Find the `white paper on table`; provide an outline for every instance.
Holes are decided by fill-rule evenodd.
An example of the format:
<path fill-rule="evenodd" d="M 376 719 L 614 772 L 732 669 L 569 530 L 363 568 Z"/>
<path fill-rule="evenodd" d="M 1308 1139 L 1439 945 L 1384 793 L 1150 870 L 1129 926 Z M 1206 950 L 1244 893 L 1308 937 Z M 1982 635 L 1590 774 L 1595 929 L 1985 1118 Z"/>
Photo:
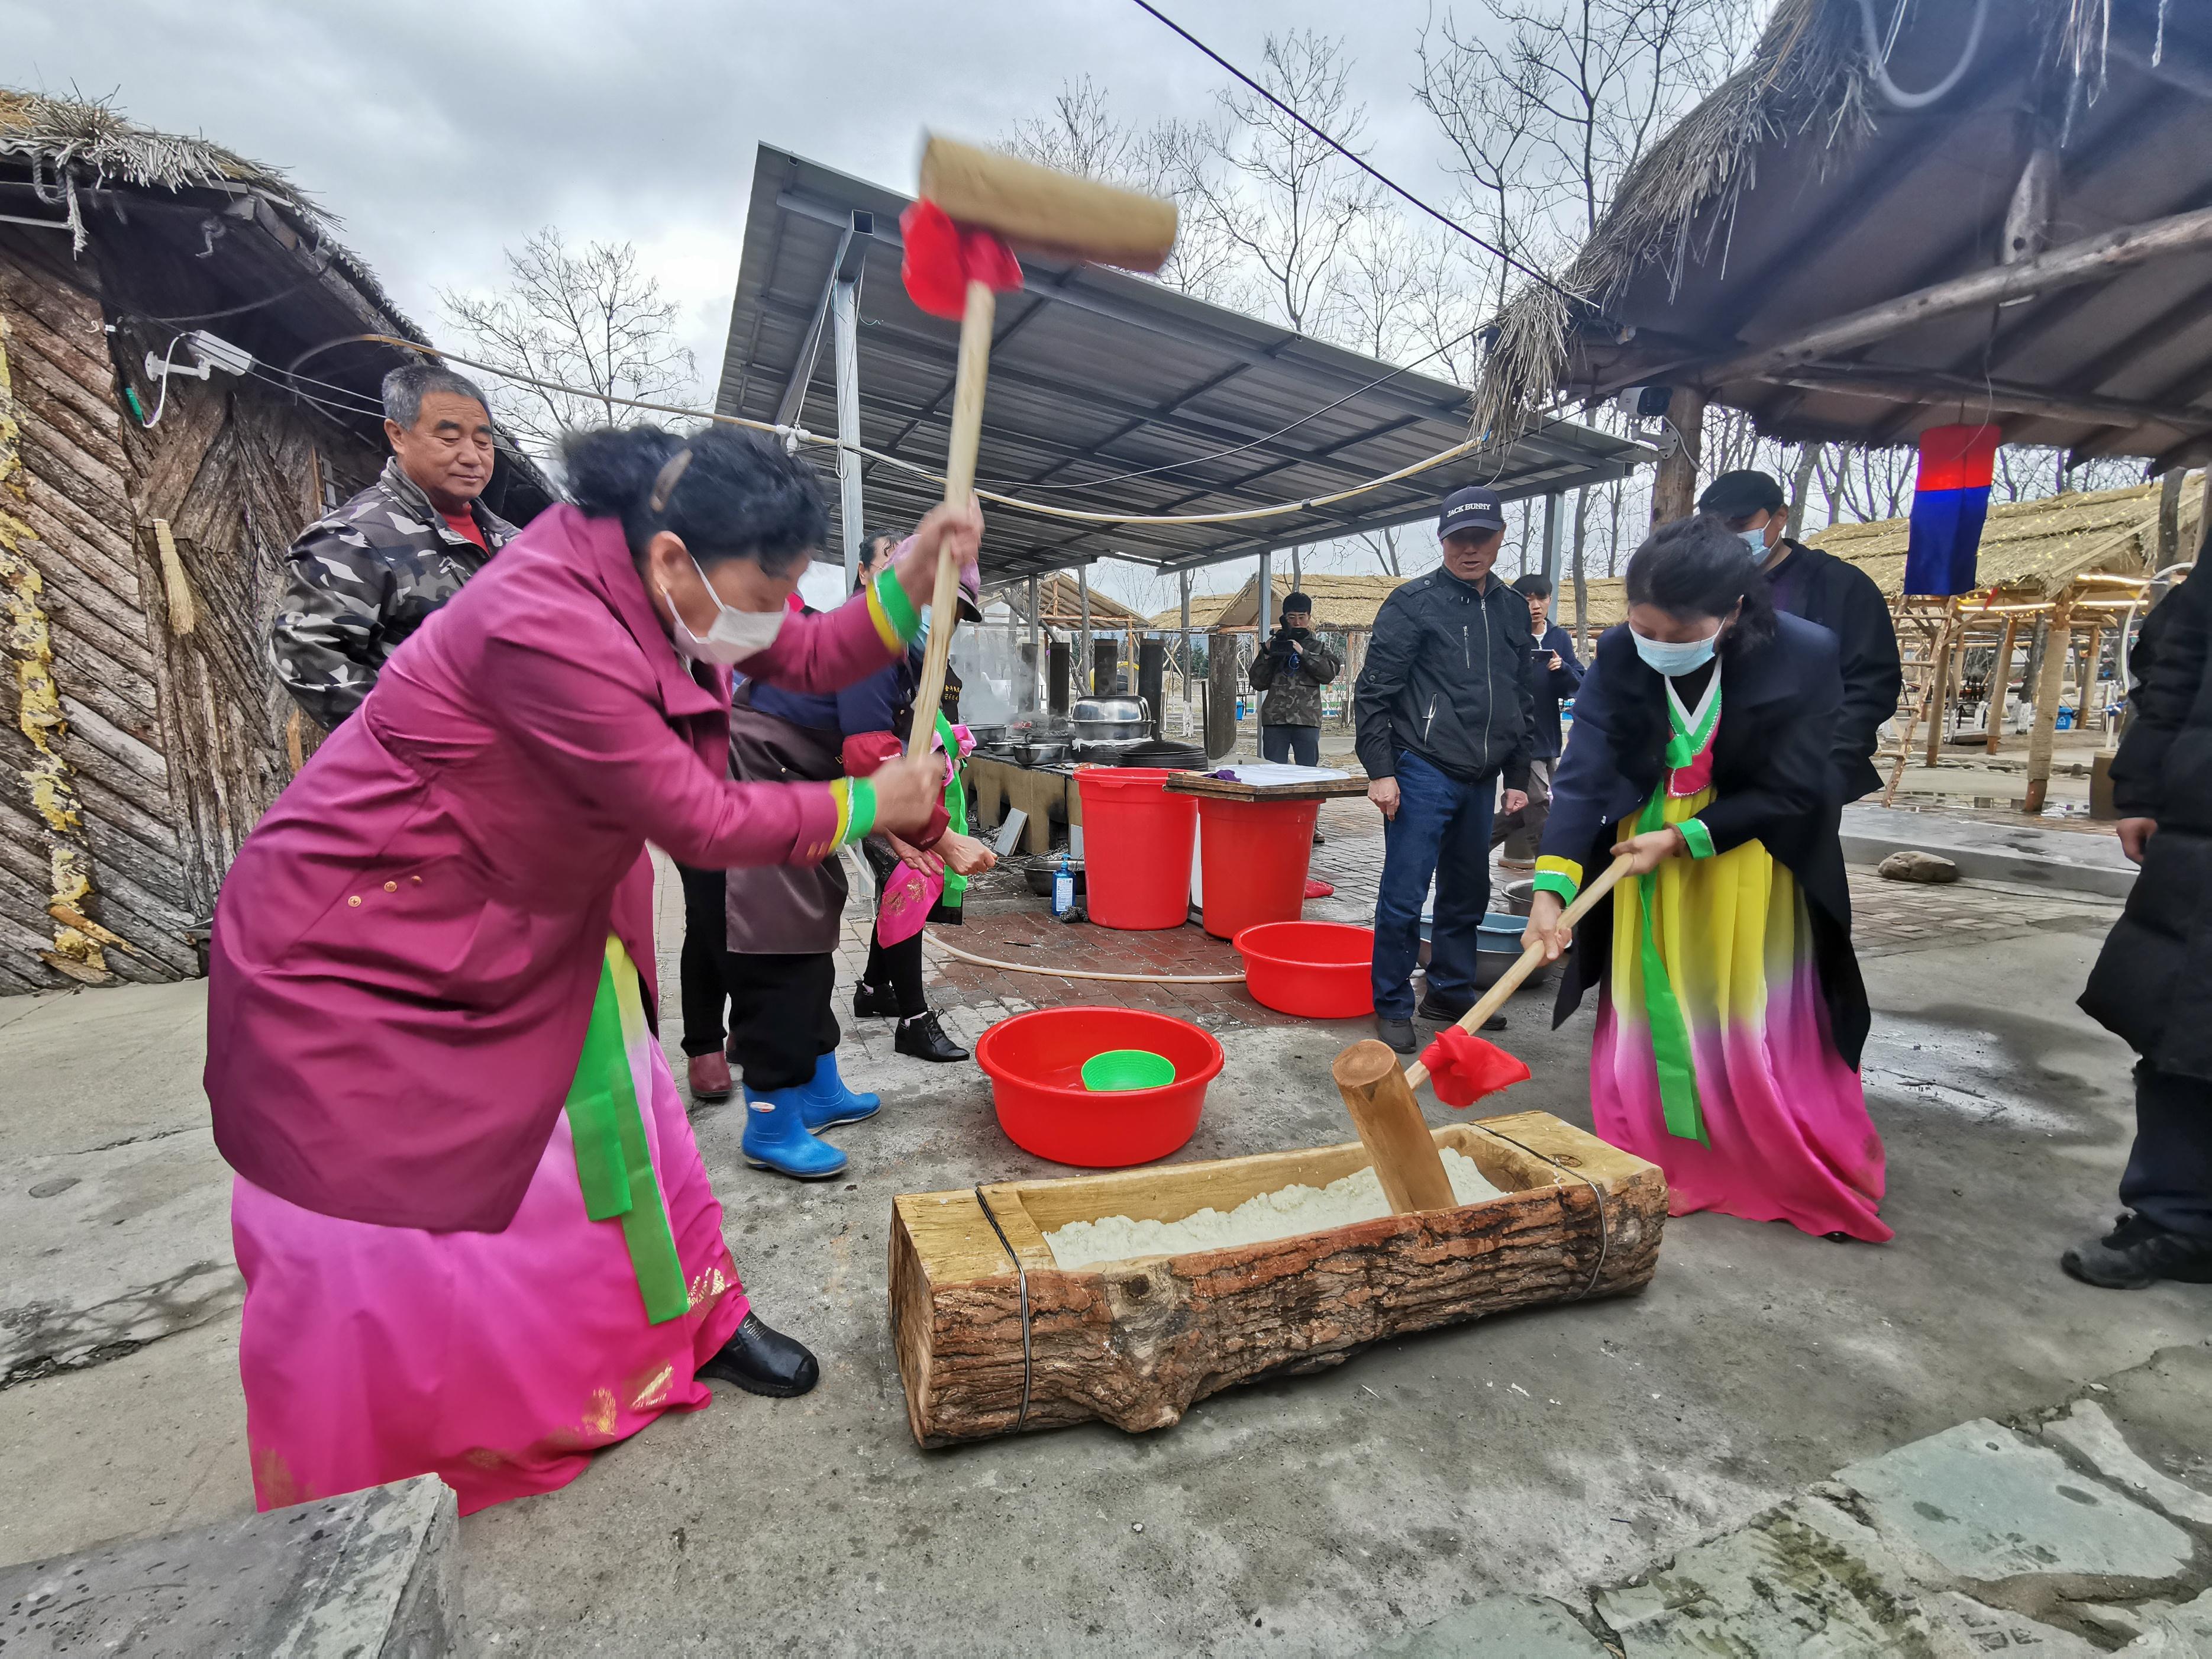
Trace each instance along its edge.
<path fill-rule="evenodd" d="M 1243 763 L 1229 769 L 1238 781 L 1256 786 L 1274 786 L 1343 779 L 1352 775 L 1342 769 L 1261 762 Z"/>

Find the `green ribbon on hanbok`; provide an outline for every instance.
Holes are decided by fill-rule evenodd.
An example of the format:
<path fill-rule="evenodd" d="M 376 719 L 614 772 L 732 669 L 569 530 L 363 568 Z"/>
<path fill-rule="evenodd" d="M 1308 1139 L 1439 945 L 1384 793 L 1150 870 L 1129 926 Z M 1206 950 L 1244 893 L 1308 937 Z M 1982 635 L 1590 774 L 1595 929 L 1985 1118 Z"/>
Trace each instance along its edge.
<path fill-rule="evenodd" d="M 649 1324 L 659 1324 L 684 1316 L 690 1306 L 683 1271 L 652 1164 L 629 1060 L 632 1038 L 650 1042 L 635 969 L 617 941 L 610 938 L 583 1048 L 566 1103 L 586 1216 L 593 1221 L 619 1220 Z"/>
<path fill-rule="evenodd" d="M 1644 998 L 1664 1121 L 1669 1135 L 1710 1145 L 1699 1102 L 1691 1035 L 1656 939 L 1655 914 L 1659 874 L 1655 871 L 1638 878 L 1641 930 L 1639 954 L 1644 979 Z M 1704 717 L 1693 731 L 1682 718 L 1674 698 L 1668 697 L 1670 732 L 1664 759 L 1670 771 L 1691 765 L 1711 741 L 1719 717 L 1721 699 L 1716 684 Z M 1663 774 L 1635 823 L 1638 836 L 1667 828 L 1663 811 L 1668 781 Z"/>
<path fill-rule="evenodd" d="M 964 836 L 969 829 L 964 781 L 961 774 L 958 742 L 951 723 L 940 710 L 937 717 L 936 728 L 952 771 L 945 794 L 950 831 Z M 941 902 L 950 908 L 958 908 L 963 902 L 969 878 L 946 869 Z"/>

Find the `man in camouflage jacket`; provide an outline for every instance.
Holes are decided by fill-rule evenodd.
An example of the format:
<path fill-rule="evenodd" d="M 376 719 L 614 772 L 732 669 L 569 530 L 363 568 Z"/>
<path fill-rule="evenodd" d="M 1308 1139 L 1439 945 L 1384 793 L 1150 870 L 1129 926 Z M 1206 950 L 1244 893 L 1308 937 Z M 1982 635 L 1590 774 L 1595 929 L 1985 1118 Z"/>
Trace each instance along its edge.
<path fill-rule="evenodd" d="M 1334 681 L 1340 670 L 1340 661 L 1311 633 L 1312 605 L 1306 594 L 1293 592 L 1284 599 L 1278 629 L 1262 645 L 1248 671 L 1253 688 L 1264 693 L 1259 711 L 1263 757 L 1267 761 L 1318 766 L 1322 686 Z"/>
<path fill-rule="evenodd" d="M 291 577 L 272 629 L 272 655 L 280 678 L 304 712 L 326 729 L 334 728 L 365 700 L 389 655 L 518 532 L 477 499 L 492 478 L 492 428 L 483 395 L 465 378 L 431 364 L 416 363 L 393 371 L 384 381 L 385 428 L 395 452 L 375 483 L 305 530 L 290 549 Z"/>

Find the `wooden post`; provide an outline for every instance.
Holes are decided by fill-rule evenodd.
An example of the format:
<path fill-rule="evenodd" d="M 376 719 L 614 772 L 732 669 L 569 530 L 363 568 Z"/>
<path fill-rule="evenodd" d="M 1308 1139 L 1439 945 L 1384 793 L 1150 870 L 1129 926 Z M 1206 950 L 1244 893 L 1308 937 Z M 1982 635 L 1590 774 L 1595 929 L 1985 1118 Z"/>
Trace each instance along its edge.
<path fill-rule="evenodd" d="M 1091 611 L 1086 565 L 1077 566 L 1079 593 L 1080 642 L 1076 653 L 1079 699 L 1099 695 L 1095 684 L 1094 654 L 1091 636 Z"/>
<path fill-rule="evenodd" d="M 1705 393 L 1696 386 L 1679 386 L 1673 388 L 1666 418 L 1676 433 L 1676 445 L 1657 465 L 1653 488 L 1651 523 L 1657 525 L 1690 515 L 1694 511 L 1701 459 L 1702 426 L 1706 404 Z"/>
<path fill-rule="evenodd" d="M 2070 630 L 2070 606 L 2062 599 L 2049 617 L 2048 635 L 2042 650 L 2035 686 L 2033 720 L 2030 738 L 2027 791 L 2022 808 L 2027 814 L 2039 815 L 2045 804 L 2052 761 L 2057 708 Z"/>
<path fill-rule="evenodd" d="M 1938 641 L 1930 670 L 1930 704 L 1924 756 L 1924 764 L 1932 769 L 1939 765 L 1950 696 L 1952 672 L 1956 654 L 1948 611 L 1938 625 Z"/>
<path fill-rule="evenodd" d="M 1180 600 L 1179 629 L 1182 702 L 1182 735 L 1188 738 L 1193 729 L 1192 708 L 1192 657 L 1190 617 L 1190 574 L 1188 569 L 1179 573 Z"/>
<path fill-rule="evenodd" d="M 2101 721 L 2101 659 L 2104 631 L 2101 620 L 2093 612 L 2089 622 L 2087 647 L 2082 659 L 2083 669 L 2079 682 L 2077 720 L 2081 729 L 2088 730 L 2093 714 Z"/>
<path fill-rule="evenodd" d="M 2186 471 L 2185 466 L 2176 466 L 2161 476 L 2158 512 L 2156 550 L 2151 567 L 2152 574 L 2179 561 L 2179 514 L 2181 494 Z"/>
<path fill-rule="evenodd" d="M 1384 1043 L 1370 1038 L 1352 1046 L 1337 1057 L 1332 1073 L 1372 1163 L 1394 1213 L 1452 1207 L 1455 1201 L 1443 1164 L 1395 1053 Z"/>
<path fill-rule="evenodd" d="M 1216 628 L 1209 632 L 1209 664 L 1205 714 L 1204 744 L 1208 760 L 1218 760 L 1235 751 L 1238 733 L 1235 718 L 1238 665 L 1234 636 Z"/>
<path fill-rule="evenodd" d="M 1994 756 L 1998 750 L 2002 719 L 2008 696 L 2017 628 L 2017 615 L 2008 615 L 2003 627 L 2002 644 L 1998 653 L 1990 689 L 1985 747 L 1988 753 Z"/>

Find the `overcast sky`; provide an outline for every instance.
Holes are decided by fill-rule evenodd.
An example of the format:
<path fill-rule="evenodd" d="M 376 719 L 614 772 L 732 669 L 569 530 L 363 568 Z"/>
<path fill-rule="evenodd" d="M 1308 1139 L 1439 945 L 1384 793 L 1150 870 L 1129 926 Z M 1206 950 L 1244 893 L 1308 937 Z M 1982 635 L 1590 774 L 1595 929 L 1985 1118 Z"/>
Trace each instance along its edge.
<path fill-rule="evenodd" d="M 503 248 L 556 224 L 572 240 L 629 240 L 682 309 L 704 391 L 720 368 L 756 145 L 764 141 L 887 185 L 909 190 L 921 127 L 992 138 L 1022 115 L 1046 112 L 1063 80 L 1090 73 L 1132 119 L 1206 112 L 1221 73 L 1127 0 L 813 0 L 797 5 L 639 0 L 0 0 L 1 80 L 49 93 L 109 98 L 130 118 L 162 131 L 199 134 L 286 173 L 343 221 L 343 236 L 433 338 L 445 337 L 438 291 L 498 283 Z M 1428 117 L 1410 99 L 1414 45 L 1428 0 L 1170 0 L 1162 7 L 1239 64 L 1256 70 L 1266 32 L 1305 27 L 1346 37 L 1376 162 L 1418 191 L 1447 191 Z"/>

